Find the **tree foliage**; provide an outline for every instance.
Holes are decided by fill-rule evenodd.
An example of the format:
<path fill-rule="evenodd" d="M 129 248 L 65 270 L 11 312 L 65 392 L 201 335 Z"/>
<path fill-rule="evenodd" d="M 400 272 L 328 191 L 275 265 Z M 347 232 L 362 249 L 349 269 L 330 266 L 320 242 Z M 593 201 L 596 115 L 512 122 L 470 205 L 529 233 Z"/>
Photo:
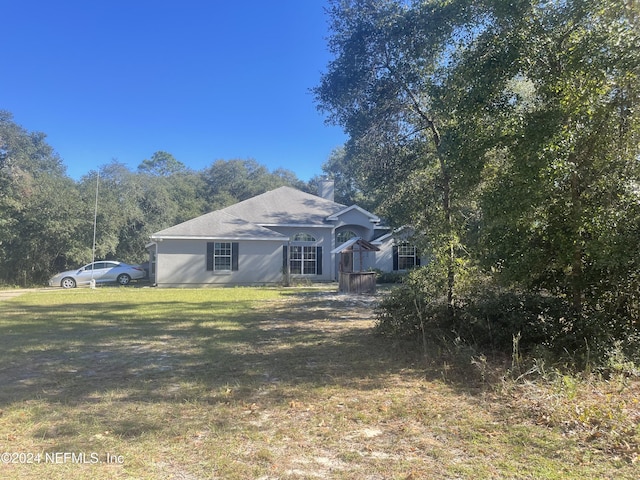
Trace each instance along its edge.
<path fill-rule="evenodd" d="M 304 190 L 305 186 L 293 173 L 284 169 L 279 169 L 271 172 L 264 166 L 252 159 L 243 160 L 235 159 L 231 160 L 216 160 L 203 173 L 205 197 L 209 199 L 208 210 L 219 209 L 284 185 L 295 186 Z"/>
<path fill-rule="evenodd" d="M 146 245 L 152 233 L 224 206 L 284 185 L 305 189 L 309 188 L 294 173 L 283 169 L 272 171 L 252 160 L 218 160 L 202 171 L 191 170 L 169 153 L 161 151 L 142 161 L 135 172 L 116 159 L 92 171 L 76 182 L 67 176 L 61 160 L 47 143 L 45 134 L 29 132 L 13 122 L 11 114 L 0 111 L 0 284 L 42 284 L 55 272 L 78 267 L 92 260 L 96 188 L 98 193 L 95 252 L 95 259 L 115 259 L 132 263 L 141 263 L 147 259 Z"/>
<path fill-rule="evenodd" d="M 317 194 L 319 187 L 321 181 L 328 178 L 334 182 L 334 198 L 336 202 L 346 205 L 351 205 L 356 204 L 369 211 L 375 211 L 378 207 L 378 196 L 367 190 L 368 193 L 365 193 L 366 188 L 362 176 L 355 167 L 355 163 L 350 161 L 344 145 L 333 150 L 326 161 L 321 167 L 325 175 L 319 176 L 315 176 L 310 180 L 309 185 L 313 193 Z"/>
<path fill-rule="evenodd" d="M 60 159 L 46 142 L 44 134 L 28 132 L 13 122 L 12 117 L 8 112 L 0 112 L 0 280 L 15 283 L 44 279 L 66 253 L 68 245 L 73 248 L 75 240 L 73 232 L 77 224 L 71 211 L 78 198 L 71 181 L 66 177 Z"/>
<path fill-rule="evenodd" d="M 448 113 L 454 106 L 441 99 L 439 70 L 444 60 L 443 54 L 454 35 L 456 23 L 466 16 L 466 11 L 448 7 L 440 9 L 438 16 L 423 12 L 420 5 L 410 8 L 402 2 L 382 0 L 332 1 L 331 13 L 333 34 L 328 45 L 335 56 L 315 93 L 321 108 L 328 112 L 332 121 L 341 125 L 350 136 L 346 154 L 357 166 L 357 171 L 369 188 L 379 193 L 381 211 L 396 227 L 410 222 L 419 231 L 430 230 L 429 242 L 436 259 L 446 264 L 448 301 L 452 308 L 455 268 L 460 252 L 455 218 L 460 205 L 456 205 L 453 198 L 452 156 L 447 134 L 455 128 L 455 121 Z"/>
<path fill-rule="evenodd" d="M 145 159 L 138 167 L 139 172 L 148 174 L 154 176 L 160 176 L 165 177 L 180 173 L 187 171 L 187 167 L 183 163 L 179 161 L 170 153 L 162 151 L 158 151 L 153 154 L 150 159 Z"/>
<path fill-rule="evenodd" d="M 350 137 L 347 147 L 349 171 L 358 172 L 365 190 L 381 192 L 381 209 L 394 225 L 413 224 L 444 269 L 432 269 L 447 275 L 448 304 L 460 308 L 472 272 L 503 287 L 554 296 L 569 308 L 561 318 L 570 319 L 564 330 L 584 344 L 584 337 L 627 338 L 630 331 L 638 329 L 638 255 L 624 246 L 638 243 L 640 124 L 640 8 L 637 2 L 579 0 L 549 1 L 469 1 L 334 0 L 330 9 L 332 33 L 328 44 L 334 56 L 315 91 L 320 107 L 329 114 L 329 120 L 343 126 Z M 453 286 L 462 289 L 457 298 Z"/>

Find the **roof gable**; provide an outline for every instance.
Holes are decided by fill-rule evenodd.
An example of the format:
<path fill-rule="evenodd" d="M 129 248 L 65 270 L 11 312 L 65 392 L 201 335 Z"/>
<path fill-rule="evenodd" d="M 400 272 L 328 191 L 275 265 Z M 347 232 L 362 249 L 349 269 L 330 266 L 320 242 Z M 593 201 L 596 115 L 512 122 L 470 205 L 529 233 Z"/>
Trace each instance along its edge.
<path fill-rule="evenodd" d="M 352 205 L 345 208 L 329 216 L 327 220 L 338 220 L 342 216 L 347 214 L 350 212 L 357 212 L 363 215 L 368 218 L 370 222 L 375 223 L 380 223 L 380 218 L 373 214 L 356 205 Z"/>

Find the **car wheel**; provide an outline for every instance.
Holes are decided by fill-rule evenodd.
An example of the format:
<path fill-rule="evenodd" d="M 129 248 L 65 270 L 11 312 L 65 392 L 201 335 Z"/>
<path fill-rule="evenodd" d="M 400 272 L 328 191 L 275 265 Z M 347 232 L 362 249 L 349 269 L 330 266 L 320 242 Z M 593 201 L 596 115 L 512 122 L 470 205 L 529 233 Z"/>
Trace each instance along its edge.
<path fill-rule="evenodd" d="M 125 273 L 118 275 L 117 280 L 118 284 L 123 285 L 121 286 L 128 285 L 131 281 L 131 277 L 127 274 L 123 274 Z"/>
<path fill-rule="evenodd" d="M 62 279 L 61 283 L 61 287 L 66 289 L 75 288 L 76 286 L 76 282 L 73 278 L 69 277 L 66 277 Z"/>

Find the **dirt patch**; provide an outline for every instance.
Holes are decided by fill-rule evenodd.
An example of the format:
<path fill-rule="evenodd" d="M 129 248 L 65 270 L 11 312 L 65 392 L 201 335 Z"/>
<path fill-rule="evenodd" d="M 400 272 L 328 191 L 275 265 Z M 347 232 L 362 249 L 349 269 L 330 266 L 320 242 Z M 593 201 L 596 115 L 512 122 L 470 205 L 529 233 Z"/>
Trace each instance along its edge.
<path fill-rule="evenodd" d="M 15 289 L 17 290 L 0 290 L 0 301 L 1 301 L 17 297 L 26 293 L 30 291 L 31 290 L 21 290 Z"/>

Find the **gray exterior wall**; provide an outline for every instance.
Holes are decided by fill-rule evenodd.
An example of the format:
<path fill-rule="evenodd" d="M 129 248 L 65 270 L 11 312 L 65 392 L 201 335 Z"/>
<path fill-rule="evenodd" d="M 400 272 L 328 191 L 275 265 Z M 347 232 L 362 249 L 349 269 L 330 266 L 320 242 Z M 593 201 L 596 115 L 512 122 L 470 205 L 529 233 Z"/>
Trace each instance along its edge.
<path fill-rule="evenodd" d="M 317 242 L 309 243 L 300 243 L 300 245 L 313 245 L 322 247 L 322 275 L 292 275 L 292 279 L 301 278 L 307 278 L 312 281 L 331 281 L 335 279 L 334 267 L 331 254 L 333 238 L 333 225 L 320 227 L 296 226 L 269 226 L 270 229 L 291 238 L 298 233 L 306 233 L 313 236 Z M 283 260 L 281 254 L 281 267 Z M 297 244 L 297 242 L 291 242 Z"/>
<path fill-rule="evenodd" d="M 393 272 L 393 248 L 394 242 L 393 238 L 390 237 L 384 241 L 379 245 L 380 251 L 375 252 L 375 258 L 376 268 L 384 272 Z"/>
<path fill-rule="evenodd" d="M 206 267 L 207 243 L 214 240 L 175 240 L 165 239 L 150 247 L 151 252 L 155 247 L 157 253 L 155 277 L 151 278 L 159 287 L 195 287 L 212 286 L 280 284 L 284 281 L 283 264 L 283 246 L 287 244 L 279 241 L 238 240 L 238 271 L 210 272 Z M 323 247 L 322 275 L 291 275 L 292 280 L 305 278 L 314 282 L 333 281 L 337 279 L 337 264 L 340 255 L 333 256 L 330 252 L 335 246 L 333 228 L 293 227 L 274 227 L 272 229 L 291 237 L 296 233 L 305 232 L 314 236 L 317 240 L 314 245 Z M 354 266 L 355 270 L 374 268 L 387 272 L 393 272 L 393 238 L 389 237 L 379 245 L 380 251 L 363 253 L 361 267 L 359 253 L 354 254 Z M 421 260 L 423 265 L 429 259 L 423 256 Z M 237 240 L 215 240 L 232 242 Z"/>
<path fill-rule="evenodd" d="M 280 283 L 283 279 L 282 267 L 283 259 L 282 249 L 283 243 L 279 241 L 239 241 L 238 271 L 220 272 L 208 271 L 206 267 L 207 249 L 207 242 L 212 240 L 174 240 L 166 239 L 156 243 L 157 253 L 157 262 L 155 281 L 158 286 L 167 287 L 178 287 L 228 285 L 255 285 Z M 214 240 L 231 242 L 236 240 Z"/>

